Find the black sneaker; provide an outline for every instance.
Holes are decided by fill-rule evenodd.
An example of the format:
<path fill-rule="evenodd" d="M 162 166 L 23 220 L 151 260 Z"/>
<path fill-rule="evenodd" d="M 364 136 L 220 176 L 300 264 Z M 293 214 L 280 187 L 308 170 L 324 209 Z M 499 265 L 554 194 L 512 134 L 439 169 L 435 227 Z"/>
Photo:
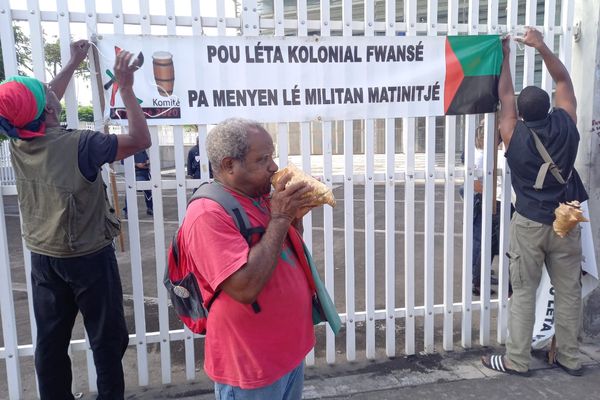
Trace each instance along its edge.
<path fill-rule="evenodd" d="M 581 367 L 577 369 L 572 369 L 567 367 L 562 364 L 557 360 L 556 359 L 555 364 L 562 369 L 568 374 L 572 376 L 578 376 L 578 377 L 583 375 L 583 368 Z"/>
<path fill-rule="evenodd" d="M 153 210 L 151 209 L 147 209 L 146 214 L 150 216 L 153 216 Z"/>

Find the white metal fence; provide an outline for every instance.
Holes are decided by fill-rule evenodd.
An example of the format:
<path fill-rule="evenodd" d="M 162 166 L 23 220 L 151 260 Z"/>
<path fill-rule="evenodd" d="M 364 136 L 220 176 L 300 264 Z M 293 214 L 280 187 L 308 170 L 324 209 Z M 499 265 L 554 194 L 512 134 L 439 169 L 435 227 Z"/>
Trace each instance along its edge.
<path fill-rule="evenodd" d="M 328 121 L 294 124 L 279 123 L 272 126 L 281 166 L 286 165 L 292 146 L 300 149 L 296 159 L 306 171 L 319 174 L 343 196 L 340 215 L 325 207 L 317 220 L 309 217 L 305 223 L 305 240 L 322 264 L 325 282 L 346 325 L 343 336 L 336 339 L 327 327 L 318 337 L 324 352 L 311 352 L 306 360 L 310 366 L 319 356 L 329 363 L 452 349 L 456 345 L 503 343 L 506 337 L 508 270 L 506 257 L 499 257 L 499 292 L 497 298 L 490 297 L 490 240 L 482 240 L 482 297 L 474 301 L 471 291 L 471 257 L 473 180 L 482 175 L 484 190 L 483 238 L 490 238 L 491 232 L 495 115 L 485 116 L 486 138 L 483 170 L 474 170 L 474 132 L 479 116 L 446 117 L 443 125 L 434 118 L 413 118 L 361 121 L 363 131 L 356 134 L 353 121 Z M 44 42 L 56 31 L 63 61 L 67 59 L 71 35 L 89 37 L 94 33 L 130 33 L 181 35 L 347 35 L 446 35 L 514 32 L 526 25 L 539 26 L 549 46 L 557 48 L 567 67 L 571 59 L 573 0 L 488 0 L 403 0 L 306 0 L 174 1 L 75 1 L 0 0 L 0 35 L 5 74 L 15 74 L 18 69 L 12 25 L 18 24 L 29 36 L 34 76 L 47 81 L 43 54 Z M 198 184 L 186 178 L 183 127 L 173 127 L 174 177 L 160 174 L 159 129 L 151 129 L 153 144 L 149 152 L 152 168 L 152 181 L 136 183 L 132 158 L 125 161 L 125 189 L 129 212 L 126 253 L 119 262 L 130 265 L 130 276 L 122 276 L 132 302 L 129 351 L 136 360 L 138 385 L 169 383 L 173 378 L 173 342 L 183 343 L 185 379 L 195 379 L 196 371 L 195 337 L 169 315 L 167 296 L 161 281 L 166 259 L 165 249 L 170 235 L 184 216 L 188 189 Z M 33 371 L 23 374 L 22 365 L 34 352 L 35 324 L 28 289 L 25 310 L 16 310 L 15 286 L 30 288 L 28 251 L 17 261 L 7 251 L 17 238 L 8 234 L 5 214 L 0 211 L 0 293 L 3 341 L 0 354 L 6 365 L 6 391 L 0 397 L 23 398 L 23 386 L 32 381 Z M 516 78 L 519 86 L 537 81 L 533 50 L 512 52 L 512 66 L 519 65 Z M 151 189 L 154 197 L 154 215 L 152 221 L 141 221 L 137 213 L 136 190 Z M 73 339 L 71 353 L 85 352 L 89 390 L 95 390 L 95 372 L 85 336 Z M 67 120 L 71 126 L 77 123 L 77 95 L 72 84 L 66 92 Z M 503 191 L 501 249 L 507 247 L 510 191 Z M 161 377 L 151 381 L 149 354 L 157 346 Z M 92 85 L 97 130 L 102 128 L 97 88 Z M 204 142 L 208 127 L 198 126 L 202 163 L 206 169 Z M 0 210 L 4 210 L 6 196 L 15 194 L 14 185 L 1 186 Z M 553 89 L 546 69 L 539 73 L 544 89 Z M 499 176 L 504 188 L 510 187 L 510 171 L 501 170 Z M 457 202 L 456 189 L 464 182 L 464 203 Z M 375 155 L 375 140 L 382 137 L 383 154 Z M 336 354 L 336 341 L 346 340 L 343 355 Z M 465 148 L 465 167 L 456 162 L 460 149 Z M 153 297 L 155 310 L 149 313 L 146 300 Z M 423 139 L 425 154 L 417 154 L 416 146 Z M 336 155 L 332 149 L 340 143 L 344 154 Z M 310 156 L 316 142 L 322 154 Z M 436 214 L 436 191 L 442 205 Z M 17 273 L 14 267 L 24 265 L 25 274 Z M 30 322 L 17 324 L 27 314 Z M 356 346 L 364 339 L 364 351 Z M 354 207 L 364 200 L 364 208 Z M 353 154 L 359 146 L 361 155 Z"/>

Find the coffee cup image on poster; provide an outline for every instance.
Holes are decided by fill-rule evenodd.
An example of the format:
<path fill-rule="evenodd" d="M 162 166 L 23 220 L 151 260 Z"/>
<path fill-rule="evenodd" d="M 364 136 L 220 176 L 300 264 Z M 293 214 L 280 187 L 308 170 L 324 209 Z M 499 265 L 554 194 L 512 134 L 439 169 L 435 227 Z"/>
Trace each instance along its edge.
<path fill-rule="evenodd" d="M 173 55 L 169 52 L 165 51 L 157 51 L 152 54 L 153 64 L 153 71 L 158 93 L 164 97 L 170 97 L 173 93 L 175 78 L 173 59 Z"/>

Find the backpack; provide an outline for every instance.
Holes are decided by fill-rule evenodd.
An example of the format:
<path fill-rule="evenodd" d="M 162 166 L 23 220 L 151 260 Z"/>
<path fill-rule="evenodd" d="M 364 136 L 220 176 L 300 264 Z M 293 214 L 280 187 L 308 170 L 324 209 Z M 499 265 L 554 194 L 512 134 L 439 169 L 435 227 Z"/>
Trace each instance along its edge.
<path fill-rule="evenodd" d="M 175 311 L 180 320 L 194 333 L 206 334 L 206 326 L 209 309 L 221 290 L 217 290 L 209 302 L 205 304 L 202 297 L 198 283 L 193 271 L 193 266 L 187 263 L 186 250 L 180 243 L 179 236 L 181 232 L 180 226 L 173 237 L 168 253 L 168 258 L 163 281 L 168 293 Z M 188 207 L 194 201 L 200 198 L 207 198 L 219 203 L 232 218 L 244 238 L 251 246 L 251 239 L 254 234 L 262 234 L 266 231 L 264 227 L 251 227 L 247 214 L 237 200 L 218 183 L 204 183 L 197 189 L 188 202 Z M 252 306 L 255 313 L 261 312 L 258 303 L 254 302 Z"/>

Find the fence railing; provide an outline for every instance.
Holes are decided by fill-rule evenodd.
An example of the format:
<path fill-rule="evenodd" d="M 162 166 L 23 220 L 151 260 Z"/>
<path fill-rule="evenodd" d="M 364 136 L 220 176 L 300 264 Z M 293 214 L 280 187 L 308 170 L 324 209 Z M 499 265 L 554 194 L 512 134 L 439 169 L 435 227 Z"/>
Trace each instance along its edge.
<path fill-rule="evenodd" d="M 396 119 L 362 121 L 363 130 L 356 133 L 352 121 L 330 121 L 271 124 L 281 167 L 287 164 L 291 148 L 296 148 L 294 159 L 309 173 L 318 164 L 323 181 L 333 186 L 342 200 L 338 209 L 324 208 L 305 219 L 305 241 L 322 268 L 325 283 L 344 321 L 343 337 L 335 338 L 329 328 L 318 327 L 318 350 L 310 353 L 306 361 L 311 366 L 322 356 L 327 364 L 435 350 L 503 342 L 506 338 L 508 269 L 506 257 L 498 257 L 499 294 L 490 296 L 490 240 L 482 240 L 482 298 L 474 299 L 471 291 L 474 178 L 482 179 L 484 190 L 482 237 L 491 237 L 492 194 L 495 183 L 494 114 L 484 115 L 486 135 L 483 169 L 474 168 L 474 131 L 481 116 L 446 117 L 443 124 L 433 118 L 402 118 L 400 131 Z M 0 36 L 6 75 L 19 72 L 12 26 L 19 25 L 29 38 L 34 76 L 45 81 L 44 43 L 54 31 L 60 43 L 62 60 L 67 60 L 70 37 L 89 37 L 93 34 L 120 33 L 183 35 L 345 35 L 408 35 L 471 34 L 512 32 L 526 25 L 538 26 L 552 49 L 557 42 L 561 59 L 570 66 L 574 0 L 448 1 L 440 11 L 438 1 L 355 0 L 287 1 L 155 1 L 70 2 L 29 0 L 15 9 L 8 0 L 0 0 Z M 160 136 L 159 128 L 151 128 L 153 145 L 149 150 L 152 173 L 151 182 L 135 182 L 133 159 L 125 160 L 125 192 L 129 217 L 126 226 L 127 246 L 120 259 L 130 332 L 130 346 L 126 356 L 133 358 L 139 386 L 171 382 L 175 374 L 173 342 L 182 343 L 182 376 L 191 380 L 197 375 L 194 342 L 201 339 L 182 327 L 170 312 L 166 294 L 161 281 L 166 261 L 165 248 L 170 236 L 183 218 L 189 189 L 198 183 L 186 178 L 184 145 L 198 135 L 202 162 L 206 166 L 205 138 L 209 127 L 200 124 L 192 137 L 184 136 L 184 126 L 172 126 L 172 139 Z M 24 373 L 23 364 L 34 352 L 35 324 L 31 303 L 29 253 L 6 228 L 19 222 L 17 216 L 4 214 L 9 198 L 3 195 L 0 199 L 0 297 L 3 342 L 0 355 L 6 366 L 6 381 L 0 385 L 0 397 L 23 398 L 23 386 L 35 387 L 33 370 Z M 498 178 L 504 188 L 501 215 L 501 248 L 507 247 L 510 194 L 510 171 L 500 168 Z M 84 335 L 73 339 L 70 352 L 84 355 L 88 390 L 95 391 L 95 370 Z M 530 48 L 512 53 L 512 71 L 518 58 L 524 61 L 518 77 L 525 84 L 533 84 L 535 57 Z M 136 190 L 153 190 L 154 215 L 150 220 L 138 217 Z M 172 147 L 175 164 L 175 177 L 161 177 L 159 142 Z M 77 122 L 77 95 L 71 85 L 65 96 L 69 125 Z M 92 85 L 95 129 L 103 130 L 98 88 Z M 375 157 L 375 125 L 383 137 L 376 145 L 385 152 Z M 27 300 L 14 301 L 17 288 L 27 291 Z M 549 74 L 543 69 L 542 86 L 551 91 Z M 457 154 L 464 147 L 464 166 L 457 164 Z M 464 185 L 464 201 L 457 196 L 457 188 Z M 335 350 L 337 342 L 344 342 L 342 355 Z M 14 187 L 4 187 L 3 194 L 14 194 Z M 159 368 L 159 377 L 150 374 L 150 368 Z M 320 155 L 310 155 L 317 142 Z M 424 146 L 425 153 L 417 154 L 416 145 Z M 355 143 L 360 143 L 361 155 L 355 154 Z M 364 338 L 364 351 L 356 346 Z M 5 156 L 3 143 L 0 155 L 2 162 Z"/>

